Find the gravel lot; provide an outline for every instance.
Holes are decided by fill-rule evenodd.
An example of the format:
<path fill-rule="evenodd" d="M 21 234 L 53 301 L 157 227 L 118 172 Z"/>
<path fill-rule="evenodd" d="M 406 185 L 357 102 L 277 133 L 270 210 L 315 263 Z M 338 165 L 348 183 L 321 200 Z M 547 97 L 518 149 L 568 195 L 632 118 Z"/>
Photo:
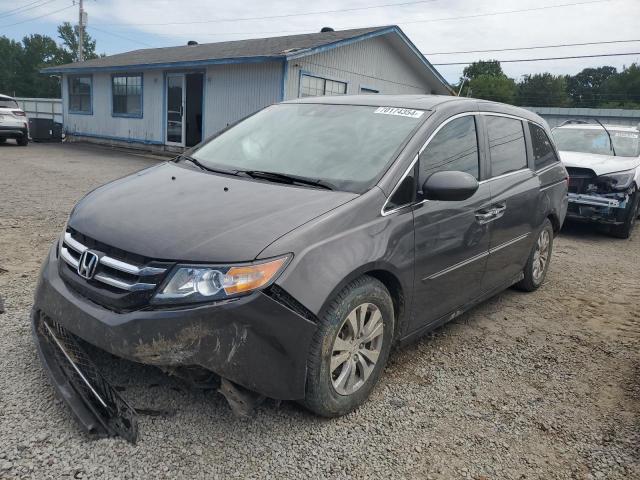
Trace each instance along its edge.
<path fill-rule="evenodd" d="M 96 185 L 152 165 L 157 159 L 88 146 L 33 144 L 26 148 L 0 144 L 0 293 L 7 309 L 0 319 L 0 478 L 222 478 L 347 477 L 500 479 L 505 478 L 640 478 L 640 230 L 628 241 L 609 238 L 586 226 L 568 226 L 557 239 L 550 275 L 545 285 L 533 295 L 508 290 L 415 344 L 393 354 L 381 383 L 366 406 L 343 418 L 332 420 L 317 419 L 292 403 L 266 402 L 249 421 L 234 418 L 220 394 L 192 390 L 154 369 L 99 354 L 97 362 L 135 407 L 169 410 L 166 416 L 140 416 L 140 438 L 136 447 L 118 439 L 92 440 L 81 432 L 66 407 L 56 400 L 32 344 L 28 316 L 40 264 L 75 202 Z"/>

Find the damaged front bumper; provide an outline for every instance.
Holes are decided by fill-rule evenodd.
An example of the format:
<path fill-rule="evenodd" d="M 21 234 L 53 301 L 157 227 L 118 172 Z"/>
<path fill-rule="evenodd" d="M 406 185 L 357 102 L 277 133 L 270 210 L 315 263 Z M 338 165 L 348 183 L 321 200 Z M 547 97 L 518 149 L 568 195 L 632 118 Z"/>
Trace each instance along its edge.
<path fill-rule="evenodd" d="M 56 249 L 52 248 L 43 266 L 39 283 L 36 290 L 33 314 L 35 339 L 40 351 L 47 332 L 36 323 L 47 317 L 49 326 L 60 329 L 116 356 L 141 363 L 165 367 L 198 366 L 211 371 L 223 378 L 266 397 L 283 400 L 294 400 L 304 398 L 306 381 L 306 365 L 310 342 L 317 327 L 314 321 L 295 312 L 282 301 L 263 292 L 258 292 L 230 301 L 172 309 L 149 309 L 118 313 L 91 302 L 68 287 L 59 276 Z M 69 383 L 61 373 L 60 356 L 41 354 L 43 364 L 48 370 L 56 387 L 85 427 L 96 423 L 81 405 L 82 401 L 69 401 Z M 46 346 L 56 345 L 55 341 L 48 340 Z"/>
<path fill-rule="evenodd" d="M 618 225 L 624 223 L 625 213 L 629 199 L 629 194 L 621 192 L 620 193 L 598 194 L 588 194 L 568 193 L 568 200 L 569 204 L 566 218 L 589 221 L 611 225 Z"/>

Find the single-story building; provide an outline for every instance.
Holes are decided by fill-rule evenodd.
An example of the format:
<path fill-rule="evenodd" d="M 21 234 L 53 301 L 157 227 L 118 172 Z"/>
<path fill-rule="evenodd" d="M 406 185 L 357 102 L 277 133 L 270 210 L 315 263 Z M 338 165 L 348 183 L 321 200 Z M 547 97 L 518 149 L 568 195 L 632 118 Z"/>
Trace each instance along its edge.
<path fill-rule="evenodd" d="M 319 33 L 203 44 L 192 42 L 185 46 L 139 50 L 43 69 L 43 73 L 61 76 L 63 107 L 63 123 L 66 134 L 72 139 L 174 151 L 192 146 L 236 121 L 266 106 L 284 100 L 307 96 L 351 94 L 451 94 L 451 88 L 397 25 L 336 31 L 325 28 Z"/>

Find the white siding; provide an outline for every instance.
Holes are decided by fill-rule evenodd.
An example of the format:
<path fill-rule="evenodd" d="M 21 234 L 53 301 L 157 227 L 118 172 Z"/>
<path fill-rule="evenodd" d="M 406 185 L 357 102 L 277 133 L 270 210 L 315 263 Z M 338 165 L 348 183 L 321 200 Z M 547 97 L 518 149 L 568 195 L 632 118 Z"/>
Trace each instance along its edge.
<path fill-rule="evenodd" d="M 390 35 L 384 35 L 294 60 L 289 61 L 286 95 L 286 100 L 299 97 L 300 71 L 326 78 L 347 82 L 347 94 L 360 94 L 360 86 L 376 89 L 382 94 L 411 94 L 430 93 L 434 88 L 428 81 L 423 71 L 419 72 L 411 66 L 410 59 L 413 53 L 407 53 L 407 48 L 399 44 L 396 38 L 391 39 Z"/>
<path fill-rule="evenodd" d="M 64 127 L 68 133 L 80 136 L 97 136 L 114 139 L 143 142 L 162 143 L 163 103 L 163 92 L 164 84 L 162 71 L 144 71 L 143 76 L 143 118 L 135 118 L 113 117 L 111 113 L 111 73 L 93 73 L 92 103 L 94 112 L 90 115 L 68 113 L 68 86 L 67 75 L 63 79 L 62 90 L 64 117 Z"/>
<path fill-rule="evenodd" d="M 205 102 L 204 137 L 208 136 L 245 117 L 266 106 L 280 101 L 282 85 L 282 63 L 278 62 L 214 65 L 207 68 L 205 87 Z"/>

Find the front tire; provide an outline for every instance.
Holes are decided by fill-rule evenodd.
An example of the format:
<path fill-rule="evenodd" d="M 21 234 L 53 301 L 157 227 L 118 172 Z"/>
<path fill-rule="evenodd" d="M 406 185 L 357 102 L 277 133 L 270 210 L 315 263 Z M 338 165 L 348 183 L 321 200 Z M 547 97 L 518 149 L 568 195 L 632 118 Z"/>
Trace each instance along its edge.
<path fill-rule="evenodd" d="M 317 414 L 326 417 L 341 416 L 355 409 L 366 401 L 377 382 L 387 361 L 393 340 L 394 326 L 394 312 L 392 299 L 384 285 L 377 279 L 368 276 L 364 276 L 353 281 L 342 290 L 331 303 L 327 311 L 319 320 L 318 330 L 315 335 L 309 352 L 306 395 L 302 405 Z"/>
<path fill-rule="evenodd" d="M 554 233 L 553 226 L 548 218 L 545 220 L 530 254 L 524 269 L 524 278 L 516 284 L 516 288 L 527 292 L 531 292 L 537 290 L 541 286 L 545 279 L 547 274 L 551 258 L 553 247 Z"/>

